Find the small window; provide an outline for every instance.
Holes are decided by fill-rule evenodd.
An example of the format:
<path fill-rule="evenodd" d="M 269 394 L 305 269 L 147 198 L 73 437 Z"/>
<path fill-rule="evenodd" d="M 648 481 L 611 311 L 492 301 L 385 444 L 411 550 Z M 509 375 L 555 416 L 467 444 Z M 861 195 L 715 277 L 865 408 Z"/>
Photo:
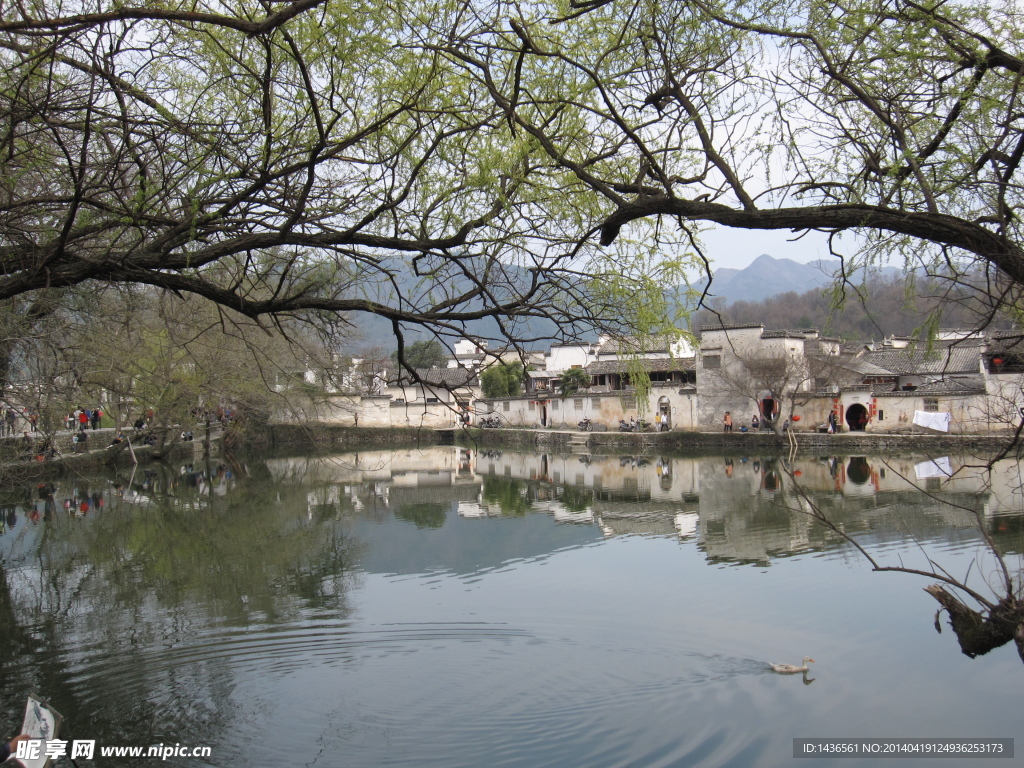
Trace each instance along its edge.
<path fill-rule="evenodd" d="M 880 410 L 876 413 L 878 413 L 878 421 L 880 421 L 884 420 L 884 410 Z"/>
<path fill-rule="evenodd" d="M 435 404 L 440 402 L 438 398 L 434 397 L 429 397 L 425 399 L 428 404 Z"/>
<path fill-rule="evenodd" d="M 583 398 L 574 398 L 574 406 L 576 410 L 582 410 L 584 406 L 584 402 Z"/>
<path fill-rule="evenodd" d="M 938 400 L 937 398 L 924 398 L 924 411 L 929 412 L 938 412 L 939 409 Z"/>
<path fill-rule="evenodd" d="M 535 401 L 530 401 L 528 405 L 528 410 L 532 412 L 536 410 L 536 405 Z"/>
<path fill-rule="evenodd" d="M 591 399 L 591 406 L 596 409 L 600 408 L 600 404 L 601 404 L 600 398 L 594 397 L 592 398 Z"/>
<path fill-rule="evenodd" d="M 703 357 L 703 367 L 706 369 L 719 369 L 721 366 L 721 359 L 719 355 L 708 355 Z"/>
<path fill-rule="evenodd" d="M 551 407 L 552 411 L 558 410 L 559 408 L 559 401 L 555 400 L 551 402 Z"/>
<path fill-rule="evenodd" d="M 503 410 L 506 412 L 510 411 L 510 402 L 506 400 L 503 404 Z"/>

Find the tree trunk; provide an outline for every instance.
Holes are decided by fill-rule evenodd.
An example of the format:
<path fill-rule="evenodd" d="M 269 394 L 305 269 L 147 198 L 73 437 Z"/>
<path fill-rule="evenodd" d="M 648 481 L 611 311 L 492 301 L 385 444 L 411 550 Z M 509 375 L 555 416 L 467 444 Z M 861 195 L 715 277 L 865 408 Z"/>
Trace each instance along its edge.
<path fill-rule="evenodd" d="M 1023 661 L 1024 659 L 1024 604 L 1012 597 L 1007 597 L 992 609 L 987 616 L 970 608 L 957 598 L 936 584 L 925 588 L 949 613 L 951 626 L 958 639 L 962 652 L 972 658 L 986 653 L 1015 639 Z"/>

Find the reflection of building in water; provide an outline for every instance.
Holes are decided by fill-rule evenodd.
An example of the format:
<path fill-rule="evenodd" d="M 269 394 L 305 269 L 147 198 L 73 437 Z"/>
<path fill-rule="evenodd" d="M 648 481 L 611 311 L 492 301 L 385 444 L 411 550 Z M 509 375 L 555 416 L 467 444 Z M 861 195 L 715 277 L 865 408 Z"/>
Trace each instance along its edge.
<path fill-rule="evenodd" d="M 662 457 L 525 454 L 507 453 L 478 456 L 477 469 L 484 478 L 486 498 L 488 477 L 521 483 L 520 492 L 532 511 L 550 513 L 558 522 L 598 523 L 606 535 L 634 534 L 671 535 L 676 532 L 675 516 L 680 510 L 680 499 L 685 497 L 693 499 L 697 497 L 698 460 Z M 480 510 L 466 506 L 466 516 L 492 516 L 508 513 L 485 501 Z"/>
<path fill-rule="evenodd" d="M 679 510 L 679 504 L 674 502 L 660 501 L 651 501 L 642 505 L 623 500 L 599 501 L 595 502 L 594 508 L 595 518 L 606 536 L 621 535 L 648 535 L 671 536 L 677 534 L 676 515 Z"/>
<path fill-rule="evenodd" d="M 685 539 L 690 538 L 696 535 L 698 531 L 699 519 L 699 514 L 696 512 L 680 512 L 675 515 L 674 524 L 676 530 L 680 538 Z"/>
<path fill-rule="evenodd" d="M 788 510 L 785 505 L 789 490 L 788 477 L 773 459 L 738 460 L 733 463 L 731 473 L 726 472 L 725 459 L 709 459 L 701 462 L 701 493 L 699 501 L 699 538 L 701 546 L 711 560 L 767 563 L 772 555 L 793 553 L 806 550 L 810 545 L 810 528 L 816 524 L 809 516 Z"/>
<path fill-rule="evenodd" d="M 502 476 L 514 479 L 592 489 L 599 498 L 624 498 L 660 500 L 677 500 L 684 494 L 699 493 L 697 460 L 648 456 L 605 456 L 581 455 L 523 454 L 505 452 L 499 455 L 477 456 L 477 472 L 484 476 Z"/>
<path fill-rule="evenodd" d="M 544 513 L 559 522 L 584 525 L 598 524 L 605 536 L 639 534 L 696 538 L 709 558 L 716 561 L 767 563 L 772 557 L 846 546 L 846 541 L 799 510 L 803 502 L 793 488 L 798 483 L 816 505 L 847 532 L 869 543 L 901 538 L 909 531 L 922 541 L 962 542 L 976 535 L 975 508 L 990 520 L 986 524 L 995 534 L 1017 542 L 1020 537 L 1014 523 L 1024 505 L 1021 474 L 1015 462 L 1000 462 L 987 485 L 985 474 L 952 457 L 803 457 L 786 466 L 773 457 L 702 457 L 562 455 L 468 450 L 448 446 L 411 451 L 368 452 L 331 458 L 276 459 L 268 464 L 277 477 L 313 480 L 306 499 L 310 507 L 341 504 L 364 517 L 382 519 L 392 513 L 422 526 L 440 526 L 451 511 L 463 518 L 512 517 Z M 1001 517 L 996 528 L 990 519 L 1012 509 L 1012 517 Z"/>
<path fill-rule="evenodd" d="M 325 456 L 308 456 L 270 459 L 266 464 L 272 476 L 280 482 L 299 482 L 313 486 L 306 495 L 309 508 L 337 505 L 344 499 L 345 506 L 358 513 L 373 517 L 379 517 L 404 510 L 413 510 L 418 521 L 443 521 L 445 511 L 464 502 L 476 503 L 479 499 L 480 481 L 468 467 L 472 457 L 467 451 L 451 446 L 433 446 L 428 448 L 393 451 L 373 451 Z"/>

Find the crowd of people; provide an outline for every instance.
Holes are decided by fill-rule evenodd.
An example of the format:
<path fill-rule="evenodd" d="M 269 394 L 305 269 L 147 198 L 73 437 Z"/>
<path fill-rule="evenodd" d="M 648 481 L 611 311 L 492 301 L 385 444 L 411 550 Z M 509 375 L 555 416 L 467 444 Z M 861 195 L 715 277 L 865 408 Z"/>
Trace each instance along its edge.
<path fill-rule="evenodd" d="M 57 441 L 58 432 L 52 432 L 53 425 L 40 425 L 40 417 L 38 413 L 26 408 L 0 406 L 0 437 L 21 437 L 17 442 L 18 452 L 23 460 L 54 458 L 69 450 L 76 455 L 90 450 L 90 443 L 97 447 L 96 438 L 89 439 L 89 432 L 103 429 L 103 421 L 106 415 L 101 407 L 90 408 L 80 407 L 72 411 L 67 411 L 58 424 L 70 432 L 70 445 L 65 447 L 63 440 Z M 152 446 L 159 442 L 159 433 L 154 433 L 155 409 L 149 408 L 139 414 L 137 418 L 122 430 L 117 428 L 109 444 L 103 443 L 103 447 L 127 444 Z M 215 409 L 193 409 L 192 414 L 197 420 L 215 421 L 225 425 L 236 417 L 232 407 L 219 406 Z M 180 434 L 180 441 L 189 442 L 194 439 L 192 429 L 183 429 Z"/>
<path fill-rule="evenodd" d="M 99 428 L 103 414 L 102 410 L 99 407 L 92 409 L 79 408 L 72 412 L 69 412 L 66 417 L 66 426 L 68 430 L 74 430 L 76 425 L 80 432 L 90 427 L 93 431 Z"/>

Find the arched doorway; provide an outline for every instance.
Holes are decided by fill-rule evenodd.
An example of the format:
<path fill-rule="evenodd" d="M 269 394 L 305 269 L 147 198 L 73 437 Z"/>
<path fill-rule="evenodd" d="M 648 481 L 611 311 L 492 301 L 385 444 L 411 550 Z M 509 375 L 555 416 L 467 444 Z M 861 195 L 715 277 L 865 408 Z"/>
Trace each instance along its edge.
<path fill-rule="evenodd" d="M 867 410 L 863 404 L 855 403 L 848 408 L 846 412 L 846 421 L 850 431 L 864 431 L 868 420 L 868 415 Z"/>
<path fill-rule="evenodd" d="M 671 408 L 669 398 L 664 396 L 659 398 L 658 409 L 658 431 L 666 430 L 665 431 L 672 429 L 671 414 Z"/>
<path fill-rule="evenodd" d="M 761 405 L 761 409 L 762 419 L 767 422 L 771 422 L 775 420 L 778 410 L 778 403 L 774 398 L 770 397 L 762 398 Z"/>
<path fill-rule="evenodd" d="M 864 485 L 871 479 L 871 468 L 866 457 L 851 457 L 847 469 L 847 477 L 852 484 L 859 485 Z"/>

